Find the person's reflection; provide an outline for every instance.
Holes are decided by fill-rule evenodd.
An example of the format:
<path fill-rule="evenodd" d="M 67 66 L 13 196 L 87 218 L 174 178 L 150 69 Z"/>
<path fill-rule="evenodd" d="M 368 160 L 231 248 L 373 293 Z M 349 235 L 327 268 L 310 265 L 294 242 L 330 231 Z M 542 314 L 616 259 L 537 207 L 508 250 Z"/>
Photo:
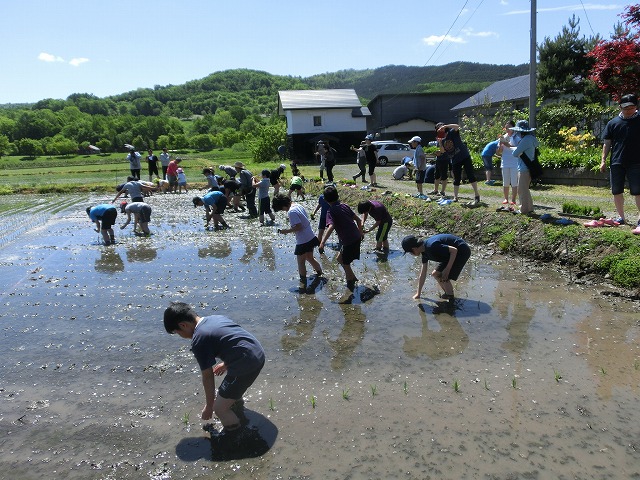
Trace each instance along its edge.
<path fill-rule="evenodd" d="M 282 347 L 289 352 L 295 351 L 310 339 L 316 324 L 319 315 L 322 310 L 322 303 L 313 295 L 300 295 L 296 297 L 298 302 L 298 315 L 294 316 L 285 326 L 285 333 L 281 339 Z"/>
<path fill-rule="evenodd" d="M 258 250 L 258 244 L 256 240 L 250 236 L 245 239 L 245 252 L 243 256 L 239 260 L 245 264 L 249 264 L 255 256 Z"/>
<path fill-rule="evenodd" d="M 418 305 L 422 326 L 422 335 L 418 337 L 409 337 L 405 335 L 403 349 L 408 356 L 415 357 L 423 353 L 434 359 L 440 359 L 463 353 L 469 342 L 468 336 L 455 316 L 456 303 L 449 301 L 441 301 L 435 306 L 429 306 L 423 303 Z M 430 309 L 434 317 L 430 322 L 437 322 L 439 329 L 429 328 L 429 319 L 427 313 Z"/>
<path fill-rule="evenodd" d="M 157 249 L 148 246 L 141 242 L 140 244 L 133 246 L 126 251 L 127 261 L 131 263 L 132 262 L 147 262 L 155 260 L 157 256 Z"/>
<path fill-rule="evenodd" d="M 344 316 L 344 325 L 338 337 L 334 340 L 326 339 L 334 350 L 334 354 L 331 361 L 332 370 L 340 370 L 344 368 L 348 361 L 362 341 L 365 333 L 365 322 L 366 318 L 362 310 L 360 305 L 339 304 L 339 308 Z"/>
<path fill-rule="evenodd" d="M 231 247 L 229 242 L 225 240 L 219 240 L 206 247 L 198 248 L 198 257 L 203 258 L 211 257 L 220 259 L 228 257 L 231 253 Z"/>
<path fill-rule="evenodd" d="M 493 303 L 493 308 L 499 313 L 500 317 L 507 321 L 506 330 L 509 336 L 507 340 L 501 346 L 515 355 L 520 356 L 529 343 L 529 325 L 532 320 L 536 310 L 527 306 L 526 296 L 522 290 L 522 285 L 516 282 L 499 281 L 496 290 L 498 293 Z"/>
<path fill-rule="evenodd" d="M 95 260 L 95 264 L 94 267 L 97 272 L 103 273 L 112 274 L 124 271 L 124 263 L 122 259 L 118 253 L 112 248 L 106 249 L 101 249 L 101 256 Z"/>
<path fill-rule="evenodd" d="M 262 252 L 259 258 L 261 262 L 267 269 L 271 271 L 275 271 L 276 264 L 275 261 L 275 254 L 273 248 L 271 239 L 267 240 L 263 238 L 261 245 Z"/>

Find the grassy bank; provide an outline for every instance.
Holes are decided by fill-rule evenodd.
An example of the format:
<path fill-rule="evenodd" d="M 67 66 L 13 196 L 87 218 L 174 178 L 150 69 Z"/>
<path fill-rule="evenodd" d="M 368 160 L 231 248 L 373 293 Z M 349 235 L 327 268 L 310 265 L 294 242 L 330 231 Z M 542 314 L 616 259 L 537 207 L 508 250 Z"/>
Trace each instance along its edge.
<path fill-rule="evenodd" d="M 474 245 L 484 245 L 485 251 L 518 255 L 534 261 L 557 264 L 571 281 L 594 283 L 606 281 L 625 290 L 617 292 L 631 298 L 640 299 L 640 236 L 632 235 L 630 227 L 586 228 L 582 225 L 585 219 L 568 217 L 576 223 L 567 226 L 555 222 L 568 216 L 559 215 L 557 210 L 548 209 L 549 218 L 541 219 L 539 214 L 530 216 L 499 212 L 486 203 L 476 208 L 465 207 L 463 203 L 441 206 L 434 202 L 426 202 L 403 194 L 385 195 L 383 191 L 369 192 L 358 189 L 344 188 L 340 190 L 342 200 L 352 206 L 365 199 L 377 199 L 385 204 L 397 225 L 416 230 L 421 234 L 450 233 L 461 236 Z M 322 183 L 309 185 L 308 192 L 320 194 Z"/>

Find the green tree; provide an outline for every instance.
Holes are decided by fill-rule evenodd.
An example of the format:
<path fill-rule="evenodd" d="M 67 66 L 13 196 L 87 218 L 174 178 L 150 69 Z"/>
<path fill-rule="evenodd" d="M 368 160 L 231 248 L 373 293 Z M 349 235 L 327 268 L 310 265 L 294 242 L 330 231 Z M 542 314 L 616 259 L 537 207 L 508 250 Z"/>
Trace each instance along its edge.
<path fill-rule="evenodd" d="M 282 119 L 277 119 L 266 125 L 260 127 L 255 138 L 249 142 L 249 149 L 255 162 L 269 162 L 278 158 L 277 147 L 286 143 L 286 123 Z"/>
<path fill-rule="evenodd" d="M 523 111 L 514 110 L 509 102 L 501 103 L 497 108 L 492 108 L 488 100 L 484 103 L 473 108 L 469 113 L 464 115 L 461 123 L 463 139 L 467 144 L 471 152 L 480 152 L 487 143 L 494 140 L 503 133 L 502 129 L 505 123 L 510 120 L 515 121 L 528 118 L 527 110 Z"/>
<path fill-rule="evenodd" d="M 78 149 L 78 145 L 75 141 L 62 137 L 55 137 L 53 144 L 53 148 L 57 155 L 65 155 L 65 156 L 77 153 Z"/>
<path fill-rule="evenodd" d="M 112 142 L 107 139 L 102 139 L 98 140 L 95 145 L 95 146 L 99 148 L 103 154 L 109 152 L 112 148 Z"/>
<path fill-rule="evenodd" d="M 39 141 L 34 139 L 28 138 L 23 138 L 19 140 L 18 139 L 17 144 L 18 154 L 33 158 L 40 155 L 43 155 L 44 153 L 43 149 Z"/>
<path fill-rule="evenodd" d="M 170 138 L 169 135 L 160 135 L 156 140 L 156 148 L 162 149 L 163 148 L 170 148 L 171 144 Z"/>
<path fill-rule="evenodd" d="M 184 149 L 188 148 L 189 144 L 189 141 L 186 135 L 182 133 L 178 133 L 180 134 L 176 134 L 170 135 L 171 143 L 172 147 L 176 149 Z"/>
<path fill-rule="evenodd" d="M 210 134 L 198 134 L 190 138 L 190 146 L 195 149 L 201 151 L 207 151 L 212 150 L 215 146 L 213 138 Z"/>
<path fill-rule="evenodd" d="M 9 152 L 9 147 L 10 143 L 9 138 L 5 135 L 0 134 L 0 157 L 1 157 Z"/>
<path fill-rule="evenodd" d="M 562 32 L 553 39 L 546 37 L 538 48 L 539 58 L 537 88 L 539 98 L 543 100 L 560 98 L 569 95 L 575 98 L 587 97 L 585 101 L 590 101 L 593 97 L 602 98 L 593 82 L 588 77 L 595 60 L 586 55 L 595 45 L 599 41 L 599 37 L 586 38 L 580 35 L 579 19 L 573 15 L 568 21 L 568 26 L 563 26 Z"/>

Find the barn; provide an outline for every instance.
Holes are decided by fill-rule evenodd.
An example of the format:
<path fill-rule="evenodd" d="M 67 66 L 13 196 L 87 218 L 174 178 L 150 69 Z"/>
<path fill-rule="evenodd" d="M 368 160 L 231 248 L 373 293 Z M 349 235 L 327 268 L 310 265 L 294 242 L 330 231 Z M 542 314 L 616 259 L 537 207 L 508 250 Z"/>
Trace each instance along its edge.
<path fill-rule="evenodd" d="M 287 157 L 301 163 L 310 163 L 315 162 L 315 148 L 318 140 L 329 141 L 332 147 L 337 151 L 336 155 L 338 159 L 350 158 L 354 156 L 350 149 L 350 145 L 359 145 L 366 135 L 367 119 L 370 114 L 369 108 L 363 106 L 354 89 L 325 89 L 321 90 L 287 90 L 278 92 L 278 113 L 286 118 L 287 128 Z"/>

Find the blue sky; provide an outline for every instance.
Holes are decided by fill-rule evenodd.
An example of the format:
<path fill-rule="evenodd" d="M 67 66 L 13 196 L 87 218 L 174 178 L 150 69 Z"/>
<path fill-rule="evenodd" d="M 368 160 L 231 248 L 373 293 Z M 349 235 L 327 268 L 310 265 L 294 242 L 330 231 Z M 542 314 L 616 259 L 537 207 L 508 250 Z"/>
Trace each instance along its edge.
<path fill-rule="evenodd" d="M 266 0 L 1 0 L 0 5 L 0 28 L 2 76 L 0 82 L 0 103 L 32 102 L 46 98 L 64 98 L 73 93 L 90 93 L 101 97 L 156 85 L 180 84 L 218 71 L 237 68 L 250 68 L 280 75 L 306 76 L 345 69 L 374 68 L 392 64 L 417 66 L 440 65 L 456 61 L 502 64 L 521 64 L 529 60 L 530 1 L 524 0 L 450 0 L 443 2 L 420 0 L 371 1 L 339 0 Z M 537 0 L 538 44 L 545 37 L 555 37 L 573 14 L 580 18 L 581 35 L 609 37 L 625 4 L 587 3 L 583 1 Z"/>

